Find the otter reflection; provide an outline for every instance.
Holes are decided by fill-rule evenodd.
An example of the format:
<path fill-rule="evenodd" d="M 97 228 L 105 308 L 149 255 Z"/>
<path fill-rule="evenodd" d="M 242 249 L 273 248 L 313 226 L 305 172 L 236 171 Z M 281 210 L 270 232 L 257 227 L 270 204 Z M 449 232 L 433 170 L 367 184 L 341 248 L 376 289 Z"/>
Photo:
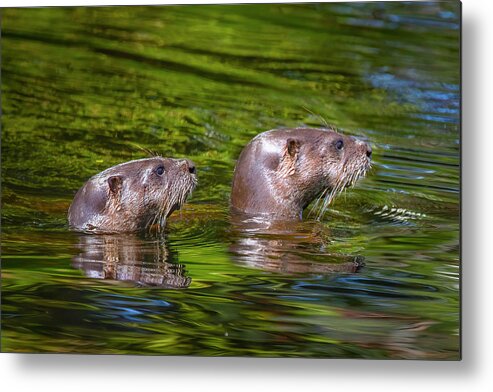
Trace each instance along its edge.
<path fill-rule="evenodd" d="M 326 248 L 327 244 L 322 231 L 327 230 L 320 224 L 307 222 L 275 221 L 249 216 L 245 214 L 231 214 L 231 240 L 230 251 L 233 259 L 243 265 L 268 271 L 289 274 L 319 274 L 346 272 L 351 273 L 359 271 L 364 265 L 364 258 L 360 256 L 351 256 L 328 252 Z"/>
<path fill-rule="evenodd" d="M 142 286 L 153 286 L 179 289 L 188 287 L 192 279 L 186 276 L 184 265 L 171 263 L 171 254 L 163 238 L 146 239 L 130 234 L 116 235 L 80 235 L 77 247 L 80 249 L 80 253 L 73 258 L 72 266 L 83 271 L 87 277 L 99 279 L 107 279 L 134 282 Z"/>

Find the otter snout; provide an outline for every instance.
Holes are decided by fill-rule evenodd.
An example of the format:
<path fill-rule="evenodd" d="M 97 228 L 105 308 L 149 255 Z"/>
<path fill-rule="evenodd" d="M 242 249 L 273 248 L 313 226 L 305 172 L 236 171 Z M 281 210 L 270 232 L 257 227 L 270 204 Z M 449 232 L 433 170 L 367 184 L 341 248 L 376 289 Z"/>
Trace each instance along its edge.
<path fill-rule="evenodd" d="M 181 162 L 181 164 L 185 171 L 187 171 L 191 174 L 196 174 L 196 167 L 193 161 L 192 161 L 188 159 L 183 159 Z"/>
<path fill-rule="evenodd" d="M 363 153 L 369 158 L 367 159 L 371 159 L 372 154 L 372 150 L 371 146 L 367 143 L 354 137 L 352 139 L 356 142 L 359 147 L 359 149 L 363 151 Z"/>

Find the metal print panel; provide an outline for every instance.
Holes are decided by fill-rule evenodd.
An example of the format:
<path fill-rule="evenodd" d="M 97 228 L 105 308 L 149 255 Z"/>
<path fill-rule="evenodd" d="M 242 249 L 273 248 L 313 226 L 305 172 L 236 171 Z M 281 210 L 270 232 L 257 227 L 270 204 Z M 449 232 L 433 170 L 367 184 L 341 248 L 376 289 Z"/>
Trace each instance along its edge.
<path fill-rule="evenodd" d="M 337 3 L 102 7 L 2 8 L 1 62 L 2 332 L 2 352 L 389 359 L 459 360 L 460 352 L 460 2 L 343 2 Z"/>

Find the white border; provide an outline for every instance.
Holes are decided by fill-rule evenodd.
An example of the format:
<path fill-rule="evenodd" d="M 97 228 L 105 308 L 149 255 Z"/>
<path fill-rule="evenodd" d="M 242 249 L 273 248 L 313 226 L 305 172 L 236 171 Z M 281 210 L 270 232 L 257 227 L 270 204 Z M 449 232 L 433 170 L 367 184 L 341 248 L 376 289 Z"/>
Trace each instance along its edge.
<path fill-rule="evenodd" d="M 262 390 L 277 391 L 318 392 L 322 390 L 378 392 L 454 391 L 469 392 L 490 390 L 493 383 L 491 357 L 493 353 L 492 340 L 492 270 L 493 262 L 488 244 L 491 240 L 493 191 L 490 158 L 493 154 L 493 131 L 491 101 L 493 64 L 492 45 L 493 39 L 492 2 L 480 0 L 463 0 L 463 7 L 463 156 L 463 315 L 463 360 L 458 362 L 336 360 L 213 358 L 58 355 L 38 355 L 0 354 L 0 389 L 8 391 L 38 390 L 63 391 L 114 390 L 118 387 L 118 392 L 154 390 L 191 391 L 251 391 Z M 177 3 L 182 4 L 207 3 L 203 1 L 80 1 L 75 0 L 41 1 L 1 0 L 1 6 L 112 5 Z M 229 3 L 219 0 L 208 3 Z"/>

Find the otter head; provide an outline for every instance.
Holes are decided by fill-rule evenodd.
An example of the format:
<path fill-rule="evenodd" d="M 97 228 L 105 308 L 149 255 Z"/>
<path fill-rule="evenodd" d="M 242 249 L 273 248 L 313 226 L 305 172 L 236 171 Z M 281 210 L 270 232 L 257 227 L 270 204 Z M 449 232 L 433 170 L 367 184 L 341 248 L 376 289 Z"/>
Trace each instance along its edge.
<path fill-rule="evenodd" d="M 77 193 L 69 209 L 68 219 L 71 228 L 87 232 L 101 233 L 142 231 L 152 227 L 160 231 L 164 228 L 167 217 L 182 205 L 193 190 L 197 182 L 195 166 L 190 160 L 184 159 L 180 160 L 160 157 L 155 157 L 123 163 L 110 168 L 91 178 Z"/>
<path fill-rule="evenodd" d="M 314 200 L 318 198 L 318 204 L 323 200 L 320 216 L 335 196 L 348 186 L 353 185 L 358 178 L 365 175 L 371 164 L 371 148 L 368 144 L 350 136 L 346 136 L 328 129 L 295 128 L 268 131 L 257 136 L 243 150 L 236 165 L 231 200 L 233 209 L 250 214 L 264 214 L 275 217 L 284 218 L 301 217 L 302 211 Z"/>

